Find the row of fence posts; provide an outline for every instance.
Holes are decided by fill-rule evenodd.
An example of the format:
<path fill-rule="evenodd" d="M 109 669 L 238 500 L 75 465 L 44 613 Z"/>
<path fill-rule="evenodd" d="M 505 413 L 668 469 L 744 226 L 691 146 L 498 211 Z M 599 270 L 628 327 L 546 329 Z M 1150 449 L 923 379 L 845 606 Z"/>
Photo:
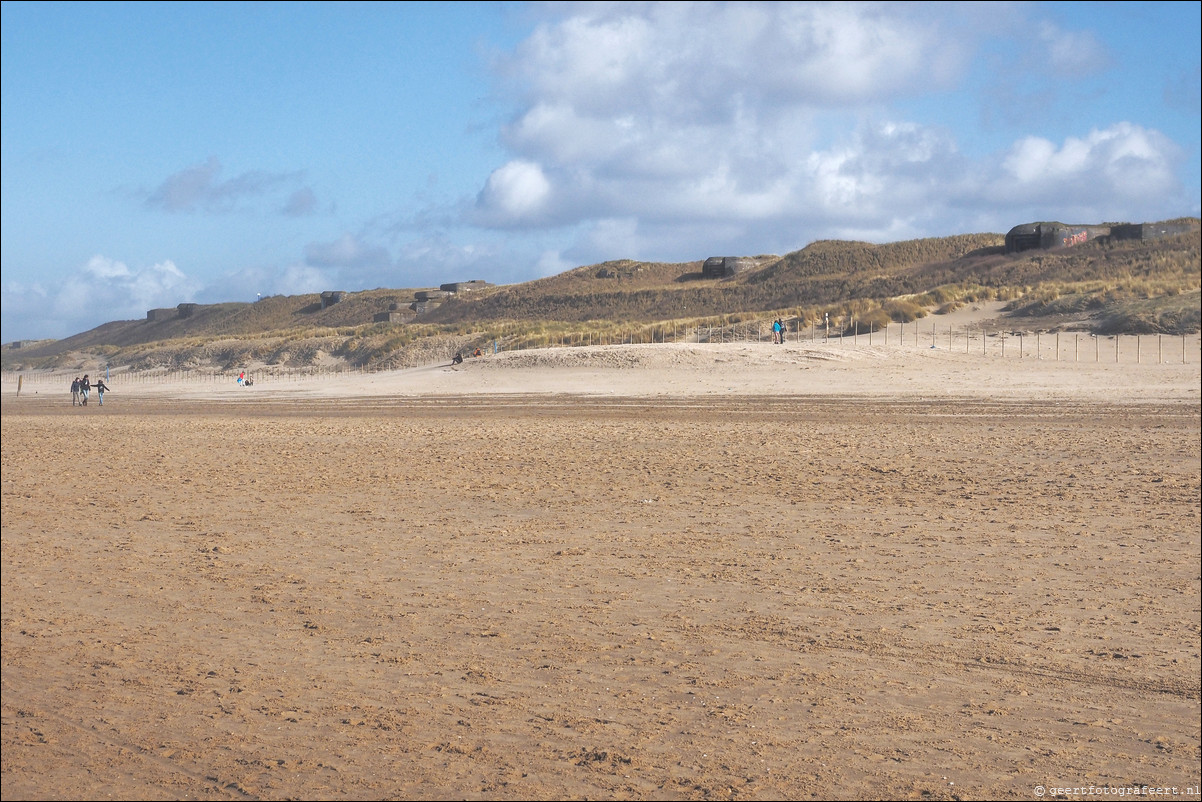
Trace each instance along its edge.
<path fill-rule="evenodd" d="M 1072 362 L 1082 360 L 1082 340 L 1092 343 L 1093 362 L 1101 362 L 1103 357 L 1103 342 L 1108 339 L 1113 340 L 1113 353 L 1116 364 L 1121 361 L 1123 335 L 1084 335 L 1078 332 L 1037 332 L 1033 333 L 979 330 L 974 334 L 972 327 L 963 327 L 958 337 L 954 327 L 948 326 L 945 341 L 938 333 L 937 324 L 933 323 L 929 331 L 929 348 L 935 349 L 944 341 L 948 350 L 953 350 L 962 336 L 966 353 L 970 353 L 973 341 L 980 338 L 982 355 L 988 356 L 990 338 L 1001 357 L 1006 357 L 1008 340 L 1017 340 L 1017 358 L 1044 358 L 1043 337 L 1052 337 L 1051 356 L 1059 362 L 1063 351 L 1061 334 L 1072 335 Z M 730 327 L 692 327 L 682 331 L 673 325 L 671 341 L 666 328 L 646 330 L 641 336 L 632 331 L 608 338 L 592 332 L 578 336 L 561 333 L 558 345 L 562 347 L 601 345 L 666 343 L 682 341 L 711 343 L 764 342 L 770 339 L 761 324 L 754 337 L 750 328 L 745 328 L 741 337 Z M 848 329 L 831 332 L 829 323 L 820 331 L 814 321 L 810 327 L 810 342 L 835 343 L 842 345 L 849 340 L 857 347 L 864 336 L 869 346 L 875 345 L 874 339 L 883 339 L 883 346 L 889 346 L 891 325 L 879 330 L 871 324 L 863 333 L 858 322 L 854 322 Z M 1156 363 L 1164 363 L 1168 354 L 1165 345 L 1165 335 L 1156 334 Z M 928 340 L 916 320 L 912 323 L 914 347 L 923 347 Z M 527 350 L 547 345 L 530 346 L 520 343 L 508 348 L 495 339 L 492 351 L 511 350 Z M 1127 335 L 1135 340 L 1135 363 L 1143 363 L 1143 335 Z M 1180 362 L 1188 363 L 1188 335 L 1180 335 Z M 904 346 L 907 342 L 906 323 L 900 323 L 898 333 L 894 335 L 897 345 Z M 795 325 L 791 340 L 804 343 L 803 327 Z M 1034 336 L 1034 354 L 1028 354 L 1027 341 Z M 789 332 L 786 328 L 785 341 L 789 341 Z"/>

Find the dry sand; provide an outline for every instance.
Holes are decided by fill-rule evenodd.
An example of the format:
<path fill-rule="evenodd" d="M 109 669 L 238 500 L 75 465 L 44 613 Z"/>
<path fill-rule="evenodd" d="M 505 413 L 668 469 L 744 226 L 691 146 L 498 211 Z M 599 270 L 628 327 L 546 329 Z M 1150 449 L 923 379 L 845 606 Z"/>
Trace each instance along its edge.
<path fill-rule="evenodd" d="M 1202 495 L 1199 352 L 1194 338 L 1178 363 L 983 356 L 952 347 L 811 343 L 617 347 L 518 352 L 387 374 L 215 384 L 114 382 L 104 407 L 73 408 L 62 389 L 4 383 L 2 442 L 3 799 L 563 799 L 1032 798 L 1064 788 L 1166 786 L 1197 799 L 1202 761 L 1200 550 Z"/>

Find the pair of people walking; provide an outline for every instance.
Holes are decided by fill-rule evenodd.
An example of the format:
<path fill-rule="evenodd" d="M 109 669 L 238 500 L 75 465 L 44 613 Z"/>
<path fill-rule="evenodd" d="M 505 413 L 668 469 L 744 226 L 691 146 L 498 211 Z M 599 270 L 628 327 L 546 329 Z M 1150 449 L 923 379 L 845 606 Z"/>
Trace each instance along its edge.
<path fill-rule="evenodd" d="M 774 322 L 772 327 L 774 339 L 773 340 L 775 344 L 783 344 L 786 331 L 785 325 L 782 319 L 778 318 Z"/>

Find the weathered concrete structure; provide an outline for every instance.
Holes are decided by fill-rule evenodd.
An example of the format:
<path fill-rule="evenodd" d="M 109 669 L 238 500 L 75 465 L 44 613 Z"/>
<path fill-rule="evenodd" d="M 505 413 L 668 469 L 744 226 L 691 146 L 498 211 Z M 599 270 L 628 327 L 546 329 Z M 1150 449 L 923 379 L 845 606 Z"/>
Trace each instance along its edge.
<path fill-rule="evenodd" d="M 1103 225 L 1072 225 L 1055 222 L 1041 222 L 1022 224 L 1011 229 L 1005 237 L 1005 248 L 1007 253 L 1016 253 L 1033 249 L 1048 249 L 1070 247 L 1094 240 L 1148 240 L 1193 230 L 1195 224 L 1187 222 Z"/>
<path fill-rule="evenodd" d="M 188 318 L 192 316 L 199 305 L 195 303 L 182 303 L 177 306 L 178 318 Z"/>
<path fill-rule="evenodd" d="M 345 296 L 345 291 L 325 291 L 321 293 L 321 308 L 325 309 L 333 305 L 342 301 Z"/>
<path fill-rule="evenodd" d="M 706 259 L 702 267 L 702 275 L 706 278 L 726 278 L 755 267 L 755 260 L 743 257 L 731 257 L 711 257 Z"/>
<path fill-rule="evenodd" d="M 1116 225 L 1112 227 L 1111 234 L 1112 239 L 1121 239 L 1145 241 L 1161 237 L 1170 236 L 1194 230 L 1197 226 L 1193 221 L 1176 221 L 1168 222 Z"/>
<path fill-rule="evenodd" d="M 178 318 L 179 314 L 178 308 L 161 308 L 148 310 L 147 315 L 147 321 L 156 322 L 164 321 Z"/>
<path fill-rule="evenodd" d="M 1006 234 L 1005 247 L 1008 254 L 1034 249 L 1049 249 L 1061 247 L 1068 247 L 1101 237 L 1110 236 L 1110 226 L 1092 226 L 1068 225 L 1057 222 L 1039 222 L 1019 225 L 1013 228 Z"/>
<path fill-rule="evenodd" d="M 491 284 L 483 280 L 469 280 L 471 281 L 447 283 L 440 285 L 439 289 L 444 292 L 455 293 L 481 289 L 492 286 Z"/>

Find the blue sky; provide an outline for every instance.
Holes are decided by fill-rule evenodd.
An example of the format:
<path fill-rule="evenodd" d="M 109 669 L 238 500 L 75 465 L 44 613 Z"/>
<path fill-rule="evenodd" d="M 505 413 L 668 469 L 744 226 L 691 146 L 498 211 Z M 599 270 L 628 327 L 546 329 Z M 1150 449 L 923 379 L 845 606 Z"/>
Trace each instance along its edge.
<path fill-rule="evenodd" d="M 0 340 L 65 337 L 113 320 L 144 319 L 147 309 L 329 290 L 425 287 L 465 280 L 516 283 L 607 260 L 691 261 L 714 255 L 784 254 L 825 238 L 879 242 L 1007 230 L 1023 221 L 1144 222 L 1200 214 L 1200 3 L 105 3 L 2 3 L 2 168 L 0 172 Z"/>

